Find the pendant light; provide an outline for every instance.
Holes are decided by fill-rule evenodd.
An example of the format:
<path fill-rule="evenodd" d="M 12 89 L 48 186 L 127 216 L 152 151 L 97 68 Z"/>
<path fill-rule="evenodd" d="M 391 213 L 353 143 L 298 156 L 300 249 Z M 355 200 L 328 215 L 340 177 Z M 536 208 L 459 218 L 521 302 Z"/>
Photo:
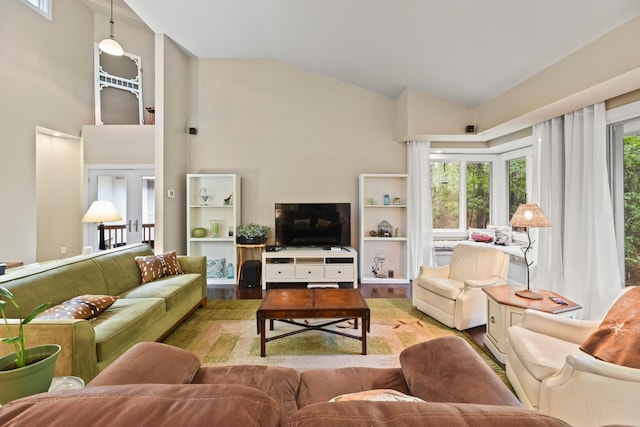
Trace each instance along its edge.
<path fill-rule="evenodd" d="M 122 56 L 124 52 L 122 47 L 120 45 L 114 38 L 114 31 L 113 8 L 113 0 L 111 0 L 110 30 L 110 37 L 104 39 L 99 43 L 98 47 L 104 52 L 111 55 L 116 56 Z"/>

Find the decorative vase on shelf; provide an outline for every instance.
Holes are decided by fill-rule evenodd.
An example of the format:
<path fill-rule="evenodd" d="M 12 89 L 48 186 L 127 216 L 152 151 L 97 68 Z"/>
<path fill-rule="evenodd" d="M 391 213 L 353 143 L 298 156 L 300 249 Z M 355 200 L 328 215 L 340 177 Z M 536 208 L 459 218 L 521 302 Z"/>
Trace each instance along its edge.
<path fill-rule="evenodd" d="M 204 187 L 200 189 L 199 194 L 200 199 L 203 206 L 206 206 L 209 198 L 206 187 Z"/>
<path fill-rule="evenodd" d="M 383 201 L 384 205 L 389 205 L 390 203 L 390 197 L 387 193 L 386 195 L 385 193 Z"/>
<path fill-rule="evenodd" d="M 210 225 L 211 238 L 212 237 L 220 237 L 221 221 L 219 220 L 211 220 Z"/>

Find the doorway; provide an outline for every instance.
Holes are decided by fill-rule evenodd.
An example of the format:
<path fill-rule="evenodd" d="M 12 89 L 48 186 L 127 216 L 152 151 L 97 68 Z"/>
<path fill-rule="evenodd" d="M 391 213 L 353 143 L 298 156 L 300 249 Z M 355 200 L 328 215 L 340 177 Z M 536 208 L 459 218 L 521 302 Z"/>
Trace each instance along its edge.
<path fill-rule="evenodd" d="M 122 218 L 120 221 L 105 223 L 105 245 L 107 249 L 134 243 L 144 242 L 154 248 L 155 232 L 155 183 L 154 170 L 150 168 L 141 169 L 88 169 L 88 185 L 87 208 L 94 200 L 106 200 L 111 201 Z M 87 224 L 85 231 L 85 244 L 95 249 L 99 246 L 99 233 L 94 224 Z"/>

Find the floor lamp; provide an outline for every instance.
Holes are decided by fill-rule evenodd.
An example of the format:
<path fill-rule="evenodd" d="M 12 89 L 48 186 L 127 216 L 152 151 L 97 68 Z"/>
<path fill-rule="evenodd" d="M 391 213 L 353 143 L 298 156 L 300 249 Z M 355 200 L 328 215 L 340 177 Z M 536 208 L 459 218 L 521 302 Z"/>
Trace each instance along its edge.
<path fill-rule="evenodd" d="M 527 247 L 522 248 L 527 269 L 527 289 L 516 291 L 515 294 L 520 297 L 537 300 L 543 298 L 543 296 L 530 290 L 530 266 L 534 261 L 528 261 L 527 256 L 528 252 L 533 246 L 529 231 L 530 228 L 549 227 L 552 225 L 550 221 L 537 204 L 520 204 L 510 221 L 509 226 L 516 227 L 526 228 L 528 243 Z"/>
<path fill-rule="evenodd" d="M 82 223 L 98 223 L 99 237 L 99 250 L 103 250 L 106 249 L 104 234 L 104 222 L 118 221 L 122 219 L 120 215 L 111 201 L 102 201 L 98 200 L 93 202 L 82 219 Z"/>

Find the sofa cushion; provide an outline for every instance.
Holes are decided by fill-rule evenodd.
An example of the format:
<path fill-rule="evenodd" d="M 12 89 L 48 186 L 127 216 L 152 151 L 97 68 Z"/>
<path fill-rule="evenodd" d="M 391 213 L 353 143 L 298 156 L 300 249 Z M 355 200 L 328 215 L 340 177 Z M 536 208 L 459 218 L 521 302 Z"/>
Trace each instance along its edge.
<path fill-rule="evenodd" d="M 458 244 L 454 250 L 450 260 L 450 278 L 456 280 L 463 282 L 470 279 L 481 280 L 488 279 L 497 275 L 502 271 L 505 260 L 505 255 L 501 250 L 490 247 L 480 247 L 467 244 Z"/>
<path fill-rule="evenodd" d="M 112 306 L 99 316 L 92 320 L 95 332 L 97 361 L 107 359 L 133 343 L 137 342 L 137 337 L 141 332 L 150 327 L 161 319 L 166 311 L 165 299 L 159 298 L 143 298 L 137 299 L 120 298 Z"/>
<path fill-rule="evenodd" d="M 90 319 L 97 316 L 111 306 L 119 297 L 106 295 L 87 295 L 75 297 L 62 303 L 49 308 L 36 316 L 39 319 Z"/>
<path fill-rule="evenodd" d="M 150 246 L 143 244 L 134 244 L 112 249 L 93 255 L 91 259 L 100 269 L 105 280 L 109 295 L 119 295 L 132 288 L 141 284 L 140 272 L 135 259 L 136 256 L 142 256 L 153 255 L 153 250 Z"/>
<path fill-rule="evenodd" d="M 157 297 L 165 299 L 166 305 L 166 310 L 168 311 L 177 306 L 189 296 L 201 288 L 200 274 L 191 273 L 165 277 L 159 279 L 134 288 L 122 294 L 121 298 L 150 298 Z"/>
<path fill-rule="evenodd" d="M 532 331 L 518 326 L 515 326 L 507 329 L 508 339 L 515 355 L 522 363 L 533 377 L 540 381 L 554 374 L 564 366 L 567 354 L 572 354 L 579 355 L 581 352 L 576 344 Z"/>
<path fill-rule="evenodd" d="M 157 342 L 141 342 L 134 345 L 115 361 L 101 372 L 87 384 L 87 387 L 110 385 L 139 384 L 147 383 L 168 384 L 190 384 L 200 369 L 200 361 L 196 355 L 184 349 Z"/>
<path fill-rule="evenodd" d="M 483 404 L 521 406 L 520 402 L 491 369 L 463 338 L 455 336 L 449 336 L 434 339 L 411 346 L 402 351 L 399 358 L 403 373 L 411 394 L 426 401 L 445 402 L 478 403 Z"/>
<path fill-rule="evenodd" d="M 65 425 L 80 427 L 87 426 L 136 426 L 151 425 L 160 427 L 187 426 L 191 427 L 208 426 L 280 426 L 280 414 L 278 405 L 272 398 L 259 390 L 237 385 L 190 385 L 138 384 L 134 385 L 105 386 L 40 394 L 11 402 L 0 409 L 0 425 L 41 425 L 46 424 Z"/>
<path fill-rule="evenodd" d="M 287 427 L 409 427 L 439 426 L 508 427 L 516 426 L 521 427 L 568 426 L 565 422 L 539 412 L 508 406 L 450 403 L 422 402 L 390 402 L 348 401 L 346 402 L 323 402 L 305 406 L 292 415 L 283 425 Z"/>
<path fill-rule="evenodd" d="M 622 294 L 611 307 L 597 329 L 585 341 L 580 347 L 581 350 L 603 361 L 633 368 L 640 368 L 640 321 L 640 287 L 635 287 Z"/>
<path fill-rule="evenodd" d="M 335 397 L 330 400 L 330 402 L 340 402 L 357 400 L 372 401 L 383 401 L 416 402 L 425 402 L 421 399 L 392 389 L 374 389 L 360 392 L 343 394 Z"/>
<path fill-rule="evenodd" d="M 162 277 L 175 275 L 179 274 L 183 274 L 179 263 L 177 259 L 176 250 L 171 251 L 160 255 L 140 256 L 134 257 L 140 271 L 142 284 L 144 284 L 158 279 Z"/>
<path fill-rule="evenodd" d="M 283 420 L 298 409 L 296 397 L 300 382 L 300 374 L 297 370 L 284 367 L 252 365 L 231 365 L 227 366 L 205 366 L 201 368 L 192 383 L 217 384 L 233 384 L 246 386 L 258 389 L 272 397 L 280 406 Z"/>
<path fill-rule="evenodd" d="M 436 294 L 448 299 L 454 300 L 458 298 L 464 287 L 464 283 L 460 281 L 444 278 L 431 277 L 427 278 L 424 278 L 415 284 Z"/>
<path fill-rule="evenodd" d="M 375 389 L 393 389 L 408 395 L 410 393 L 400 368 L 378 368 L 356 367 L 346 367 L 331 369 L 312 369 L 301 372 L 300 379 L 300 387 L 298 393 L 298 406 L 302 407 L 319 402 L 326 402 L 339 395 Z"/>

